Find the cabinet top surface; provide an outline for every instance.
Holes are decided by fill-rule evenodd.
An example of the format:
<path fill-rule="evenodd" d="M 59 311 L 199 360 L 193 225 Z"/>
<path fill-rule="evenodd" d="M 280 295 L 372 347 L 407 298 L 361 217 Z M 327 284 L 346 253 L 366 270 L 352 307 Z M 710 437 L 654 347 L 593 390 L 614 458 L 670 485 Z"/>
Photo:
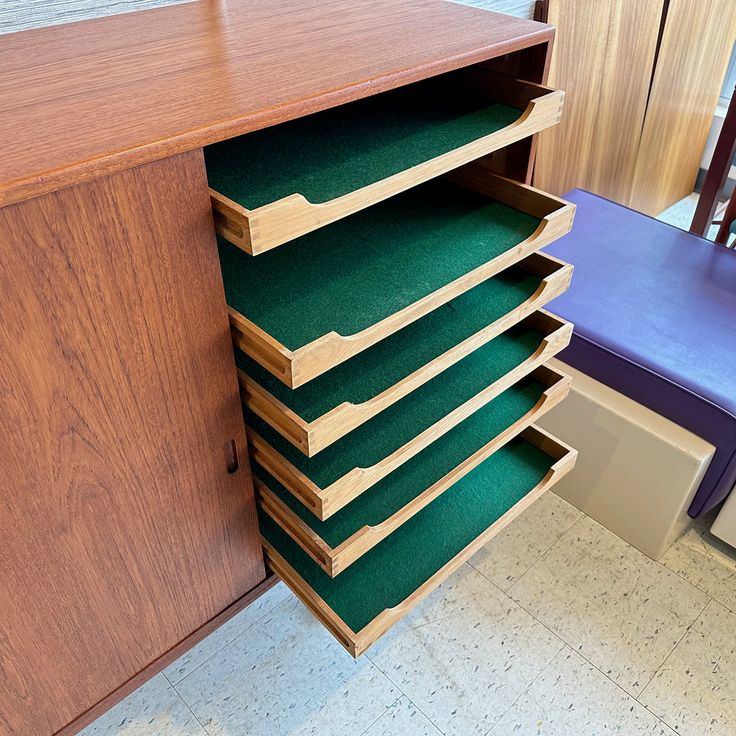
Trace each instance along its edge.
<path fill-rule="evenodd" d="M 0 206 L 167 156 L 552 39 L 552 27 L 442 0 L 202 0 L 195 2 L 0 36 Z"/>

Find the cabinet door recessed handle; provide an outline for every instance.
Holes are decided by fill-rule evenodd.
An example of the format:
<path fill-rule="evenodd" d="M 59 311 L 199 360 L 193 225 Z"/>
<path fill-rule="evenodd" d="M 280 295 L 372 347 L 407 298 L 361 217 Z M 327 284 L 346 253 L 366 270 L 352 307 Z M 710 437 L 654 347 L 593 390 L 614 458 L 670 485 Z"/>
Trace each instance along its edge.
<path fill-rule="evenodd" d="M 227 470 L 228 474 L 233 474 L 237 472 L 239 468 L 239 461 L 237 445 L 235 439 L 230 439 L 227 444 L 226 452 L 227 464 Z"/>

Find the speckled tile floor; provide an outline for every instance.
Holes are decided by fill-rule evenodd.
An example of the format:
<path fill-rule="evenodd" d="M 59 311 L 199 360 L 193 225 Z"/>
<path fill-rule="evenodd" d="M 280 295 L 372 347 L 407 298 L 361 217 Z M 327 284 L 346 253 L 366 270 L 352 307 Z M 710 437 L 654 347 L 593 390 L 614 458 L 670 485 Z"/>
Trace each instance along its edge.
<path fill-rule="evenodd" d="M 627 736 L 733 736 L 736 732 L 736 552 L 707 533 L 712 517 L 698 523 L 658 562 L 652 561 L 551 492 L 538 501 L 364 655 L 354 662 L 281 583 L 82 732 L 83 736 L 469 736 L 554 736 L 620 734 Z"/>

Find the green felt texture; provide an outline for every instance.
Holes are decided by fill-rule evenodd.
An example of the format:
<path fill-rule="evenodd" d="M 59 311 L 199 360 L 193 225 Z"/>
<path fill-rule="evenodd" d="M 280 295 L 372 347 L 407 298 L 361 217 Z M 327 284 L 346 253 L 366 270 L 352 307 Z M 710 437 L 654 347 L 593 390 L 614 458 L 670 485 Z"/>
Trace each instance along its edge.
<path fill-rule="evenodd" d="M 540 221 L 536 218 L 438 179 L 413 189 L 254 258 L 222 238 L 218 239 L 227 303 L 289 349 L 297 349 L 333 331 L 347 337 L 373 325 L 497 257 L 533 234 Z"/>
<path fill-rule="evenodd" d="M 247 208 L 253 209 L 298 192 L 312 203 L 322 203 L 369 185 L 492 133 L 514 122 L 520 115 L 519 109 L 499 104 L 487 104 L 473 99 L 451 99 L 448 95 L 426 94 L 421 84 L 375 96 L 209 146 L 204 149 L 209 183 L 212 188 Z"/>
<path fill-rule="evenodd" d="M 273 492 L 303 521 L 333 549 L 364 527 L 377 525 L 385 521 L 487 444 L 491 440 L 532 410 L 547 387 L 529 377 L 510 388 L 441 437 L 327 520 L 321 521 L 292 494 L 262 468 L 256 465 L 256 473 Z"/>
<path fill-rule="evenodd" d="M 530 299 L 541 284 L 541 279 L 513 266 L 439 308 L 342 364 L 295 390 L 290 389 L 259 364 L 236 349 L 236 364 L 251 378 L 308 423 L 312 422 L 344 402 L 359 404 L 374 398 L 416 371 Z"/>
<path fill-rule="evenodd" d="M 520 438 L 516 438 L 490 457 L 334 579 L 321 570 L 295 542 L 265 513 L 260 512 L 260 528 L 265 538 L 304 580 L 354 632 L 358 632 L 384 610 L 399 604 L 475 539 L 496 520 L 541 482 L 553 463 L 553 459 Z"/>
<path fill-rule="evenodd" d="M 356 467 L 366 468 L 375 465 L 494 382 L 504 376 L 532 355 L 540 345 L 541 335 L 536 331 L 517 326 L 495 338 L 422 386 L 310 459 L 298 449 L 250 411 L 246 411 L 248 424 L 269 444 L 320 488 L 326 488 Z"/>

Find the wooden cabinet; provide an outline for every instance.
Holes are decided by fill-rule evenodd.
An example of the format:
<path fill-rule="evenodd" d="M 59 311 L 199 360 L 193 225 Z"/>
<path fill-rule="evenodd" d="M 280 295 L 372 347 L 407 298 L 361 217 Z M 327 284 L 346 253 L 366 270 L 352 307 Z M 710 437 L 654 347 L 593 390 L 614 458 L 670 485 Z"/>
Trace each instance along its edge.
<path fill-rule="evenodd" d="M 0 417 L 1 584 L 0 589 L 0 734 L 43 736 L 56 732 L 234 603 L 264 578 L 248 463 L 233 470 L 233 443 L 239 458 L 248 458 L 201 150 L 194 151 L 0 209 Z"/>
<path fill-rule="evenodd" d="M 571 268 L 533 252 L 569 229 L 573 208 L 526 186 L 533 158 L 533 133 L 557 120 L 563 95 L 543 88 L 552 28 L 437 0 L 370 0 L 365 3 L 278 0 L 262 4 L 191 3 L 6 36 L 0 49 L 0 481 L 0 735 L 69 736 L 249 600 L 266 576 L 255 508 L 244 422 L 203 149 L 230 139 L 464 69 L 462 90 L 501 103 L 512 118 L 466 148 L 451 140 L 454 157 L 441 152 L 366 199 L 356 198 L 317 222 L 297 222 L 285 239 L 304 234 L 481 156 L 460 174 L 466 197 L 499 199 L 525 221 L 506 245 L 503 266 L 525 261 L 503 290 L 509 303 L 467 334 L 474 349 L 523 319 L 530 353 L 521 373 L 534 373 L 533 390 L 507 417 L 515 436 L 497 424 L 466 469 L 506 438 L 518 445 L 494 459 L 521 477 L 500 506 L 475 519 L 473 493 L 453 507 L 468 524 L 457 530 L 450 556 L 434 558 L 400 608 L 405 611 L 499 526 L 574 463 L 574 453 L 530 426 L 541 410 L 562 397 L 568 382 L 551 380 L 540 364 L 569 337 L 569 328 L 532 310 L 568 285 Z M 356 654 L 394 619 L 385 615 L 367 633 L 345 618 Z M 422 516 L 396 538 L 408 545 L 445 513 Z M 272 549 L 284 576 L 301 567 Z M 234 224 L 258 234 L 258 213 Z M 490 394 L 481 386 L 467 406 L 476 410 Z M 274 255 L 285 248 L 283 233 L 270 240 Z M 531 290 L 514 301 L 514 284 L 523 281 Z M 406 390 L 427 384 L 433 366 Z M 465 282 L 441 303 L 472 288 Z M 456 464 L 469 461 L 460 441 Z M 495 267 L 480 273 L 479 282 L 498 272 Z M 425 303 L 413 294 L 404 307 Z M 421 307 L 406 324 L 430 312 Z M 221 233 L 232 234 L 217 212 Z M 455 283 L 462 273 L 424 295 Z"/>

